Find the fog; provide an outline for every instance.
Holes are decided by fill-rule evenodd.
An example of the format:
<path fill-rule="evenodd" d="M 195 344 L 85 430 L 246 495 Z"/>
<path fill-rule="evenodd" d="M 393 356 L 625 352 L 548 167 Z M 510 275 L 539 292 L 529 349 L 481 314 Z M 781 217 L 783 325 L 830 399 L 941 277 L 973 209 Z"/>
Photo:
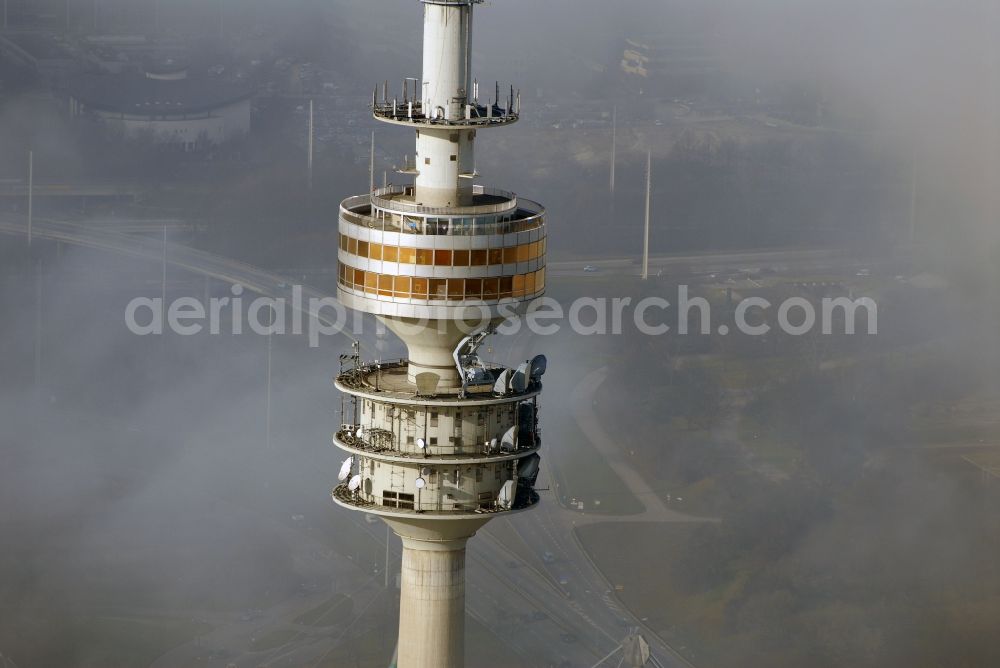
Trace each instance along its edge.
<path fill-rule="evenodd" d="M 663 666 L 992 666 L 1000 662 L 995 630 L 1000 622 L 1000 453 L 1000 223 L 1000 5 L 987 1 L 847 0 L 580 1 L 497 0 L 477 6 L 472 69 L 485 90 L 517 88 L 524 103 L 519 123 L 478 133 L 475 182 L 511 191 L 547 206 L 547 294 L 568 311 L 577 300 L 665 298 L 675 304 L 680 285 L 712 307 L 712 330 L 683 336 L 675 310 L 662 317 L 671 333 L 651 337 L 628 312 L 620 331 L 531 333 L 492 336 L 482 350 L 490 361 L 513 366 L 540 352 L 550 360 L 540 404 L 543 437 L 540 509 L 494 522 L 469 544 L 467 666 L 593 666 L 633 628 L 646 636 Z M 372 88 L 420 76 L 421 6 L 416 0 L 225 0 L 209 4 L 190 0 L 8 0 L 0 47 L 0 626 L 0 666 L 385 666 L 395 650 L 400 542 L 379 524 L 330 502 L 342 456 L 329 439 L 346 418 L 333 380 L 357 337 L 364 361 L 398 359 L 406 349 L 366 316 L 357 330 L 331 336 L 234 334 L 136 336 L 126 325 L 126 307 L 134 298 L 233 297 L 232 283 L 246 282 L 246 301 L 304 285 L 312 296 L 337 296 L 338 205 L 368 188 L 371 133 L 375 131 L 374 182 L 409 183 L 395 171 L 414 150 L 412 132 L 370 118 Z M 249 126 L 218 142 L 203 132 L 182 140 L 128 133 L 93 108 L 91 80 L 114 81 L 124 100 L 137 93 L 148 70 L 184 64 L 200 100 L 229 91 L 246 108 Z M 870 298 L 878 304 L 877 334 L 864 333 L 874 317 L 863 317 L 854 335 L 780 332 L 777 303 L 793 298 L 817 305 L 828 297 Z M 736 335 L 739 300 L 768 298 L 767 335 Z M 648 151 L 652 167 L 649 277 L 640 279 Z M 312 174 L 307 166 L 309 101 L 315 110 Z M 27 237 L 29 151 L 33 167 L 32 238 Z"/>

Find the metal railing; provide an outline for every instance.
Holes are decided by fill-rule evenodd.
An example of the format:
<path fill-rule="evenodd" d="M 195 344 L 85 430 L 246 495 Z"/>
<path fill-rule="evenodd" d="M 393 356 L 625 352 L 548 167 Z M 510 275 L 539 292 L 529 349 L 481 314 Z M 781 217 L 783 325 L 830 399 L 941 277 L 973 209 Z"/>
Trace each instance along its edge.
<path fill-rule="evenodd" d="M 491 108 L 487 106 L 472 106 L 473 113 L 463 117 L 451 119 L 440 116 L 431 116 L 424 113 L 423 106 L 421 102 L 415 102 L 411 105 L 391 102 L 385 103 L 379 102 L 374 105 L 372 109 L 375 118 L 398 122 L 447 127 L 469 127 L 496 126 L 518 122 L 520 114 L 495 105 Z"/>
<path fill-rule="evenodd" d="M 545 222 L 545 209 L 539 204 L 529 200 L 519 199 L 518 209 L 512 214 L 516 219 L 502 222 L 480 222 L 469 216 L 468 222 L 450 220 L 443 222 L 419 224 L 415 223 L 410 224 L 375 218 L 369 213 L 359 213 L 357 209 L 366 208 L 370 210 L 370 196 L 356 196 L 344 200 L 341 205 L 340 219 L 352 225 L 381 231 L 415 235 L 470 236 L 509 234 L 534 230 L 544 226 Z"/>
<path fill-rule="evenodd" d="M 368 392 L 376 390 L 376 386 L 368 380 L 369 376 L 394 370 L 408 369 L 409 362 L 406 358 L 362 365 L 356 368 L 349 369 L 337 376 L 337 381 L 348 388 L 362 392 Z M 414 386 L 411 391 L 386 390 L 385 388 L 379 388 L 379 393 L 391 397 L 413 397 L 432 398 L 440 396 L 452 396 L 450 392 L 446 395 L 420 395 Z M 513 398 L 520 395 L 534 393 L 540 388 L 540 382 L 530 381 L 524 392 L 520 393 L 499 394 L 495 392 L 484 393 L 491 397 L 495 398 L 508 397 Z M 486 369 L 495 372 L 501 372 L 508 367 L 495 364 L 485 364 Z"/>
<path fill-rule="evenodd" d="M 331 495 L 342 503 L 360 508 L 407 514 L 460 513 L 490 514 L 527 508 L 537 504 L 540 495 L 532 489 L 522 496 L 519 494 L 520 503 L 515 502 L 508 508 L 501 507 L 496 499 L 478 502 L 474 500 L 464 501 L 446 501 L 434 495 L 434 500 L 428 501 L 407 498 L 402 500 L 397 497 L 386 497 L 374 494 L 366 494 L 360 489 L 351 491 L 345 483 L 332 489 Z"/>
<path fill-rule="evenodd" d="M 385 430 L 365 428 L 361 425 L 342 425 L 336 434 L 337 441 L 352 449 L 375 455 L 386 455 L 392 457 L 432 461 L 436 459 L 462 460 L 464 462 L 504 460 L 519 454 L 537 450 L 540 445 L 540 429 L 528 436 L 519 438 L 513 450 L 504 450 L 480 444 L 468 447 L 456 444 L 447 444 L 430 446 L 431 453 L 420 450 L 407 451 L 400 449 L 394 434 Z M 373 430 L 381 435 L 377 442 L 366 437 L 372 434 Z M 358 428 L 362 426 L 362 437 L 356 436 Z"/>
<path fill-rule="evenodd" d="M 423 216 L 447 216 L 452 217 L 507 212 L 517 209 L 518 199 L 516 193 L 479 185 L 473 185 L 473 196 L 485 196 L 501 198 L 504 202 L 493 204 L 475 205 L 460 207 L 430 207 L 398 200 L 394 197 L 413 196 L 413 186 L 390 186 L 376 189 L 371 196 L 371 204 L 375 207 L 383 209 L 396 213 L 411 213 Z"/>

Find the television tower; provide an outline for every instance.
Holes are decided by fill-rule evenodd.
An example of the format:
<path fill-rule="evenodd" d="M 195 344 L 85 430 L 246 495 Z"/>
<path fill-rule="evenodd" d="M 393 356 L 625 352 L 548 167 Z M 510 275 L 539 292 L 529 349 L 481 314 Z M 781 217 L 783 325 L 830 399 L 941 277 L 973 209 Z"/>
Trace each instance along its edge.
<path fill-rule="evenodd" d="M 333 443 L 348 453 L 332 495 L 336 504 L 382 517 L 403 542 L 398 650 L 398 668 L 452 668 L 464 665 L 465 551 L 467 541 L 493 517 L 527 510 L 539 502 L 534 487 L 539 465 L 538 399 L 546 363 L 542 355 L 511 368 L 484 363 L 476 351 L 499 324 L 544 293 L 546 236 L 543 206 L 508 192 L 476 184 L 474 147 L 477 131 L 509 125 L 520 119 L 520 96 L 511 88 L 491 87 L 484 97 L 470 72 L 473 7 L 484 0 L 421 0 L 424 6 L 423 79 L 406 79 L 392 95 L 387 82 L 376 87 L 371 104 L 376 119 L 416 131 L 416 159 L 397 171 L 415 177 L 412 185 L 388 186 L 342 201 L 339 220 L 339 299 L 350 308 L 375 315 L 407 345 L 408 360 L 362 363 L 359 356 L 336 379 L 336 388 L 352 398 L 353 414 L 346 412 Z"/>

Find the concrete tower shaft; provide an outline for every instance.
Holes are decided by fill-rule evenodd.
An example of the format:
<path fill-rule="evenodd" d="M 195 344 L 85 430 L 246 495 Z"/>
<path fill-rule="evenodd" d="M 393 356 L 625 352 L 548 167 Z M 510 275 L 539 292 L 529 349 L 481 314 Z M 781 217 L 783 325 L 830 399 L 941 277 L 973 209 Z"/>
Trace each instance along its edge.
<path fill-rule="evenodd" d="M 423 63 L 423 98 L 428 108 L 434 110 L 432 116 L 454 120 L 464 118 L 471 80 L 471 41 L 473 1 L 424 0 Z"/>
<path fill-rule="evenodd" d="M 446 545 L 413 541 L 404 537 L 401 567 L 399 645 L 398 665 L 427 665 L 425 657 L 433 657 L 434 665 L 443 668 L 460 668 L 464 662 L 465 580 L 465 543 Z"/>
<path fill-rule="evenodd" d="M 424 0 L 423 67 L 422 95 L 423 107 L 432 119 L 458 121 L 465 118 L 470 95 L 471 47 L 473 0 L 452 1 Z M 474 169 L 474 148 L 475 130 L 458 128 L 441 130 L 427 128 L 417 132 L 416 198 L 430 206 L 453 206 L 468 205 L 472 199 L 472 173 Z"/>
<path fill-rule="evenodd" d="M 416 198 L 429 206 L 445 207 L 470 205 L 473 199 L 473 184 L 472 177 L 475 169 L 474 146 L 475 130 L 443 130 L 425 129 L 417 132 L 416 149 L 417 169 L 419 173 L 416 178 Z"/>

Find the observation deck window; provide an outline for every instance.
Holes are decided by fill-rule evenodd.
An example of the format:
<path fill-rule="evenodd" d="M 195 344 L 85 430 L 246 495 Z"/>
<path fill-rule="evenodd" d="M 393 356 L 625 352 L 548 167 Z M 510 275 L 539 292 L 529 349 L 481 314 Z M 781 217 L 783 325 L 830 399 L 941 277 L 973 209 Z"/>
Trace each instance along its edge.
<path fill-rule="evenodd" d="M 527 274 L 510 275 L 497 278 L 439 279 L 391 275 L 356 269 L 341 263 L 340 270 L 340 282 L 344 287 L 374 295 L 395 298 L 426 300 L 452 300 L 473 299 L 492 300 L 529 297 L 543 290 L 545 285 L 544 268 Z"/>

